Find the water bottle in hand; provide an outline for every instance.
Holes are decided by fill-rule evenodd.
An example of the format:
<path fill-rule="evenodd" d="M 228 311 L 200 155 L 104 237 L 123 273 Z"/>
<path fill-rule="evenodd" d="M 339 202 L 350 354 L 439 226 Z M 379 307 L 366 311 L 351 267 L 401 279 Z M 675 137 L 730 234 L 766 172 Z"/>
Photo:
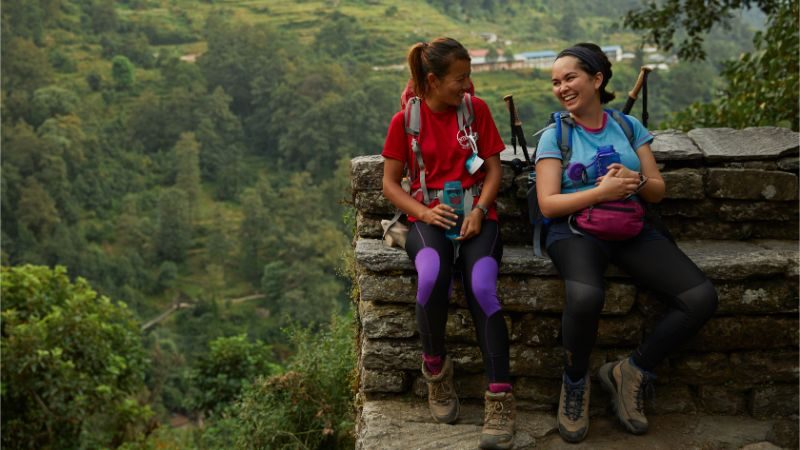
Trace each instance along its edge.
<path fill-rule="evenodd" d="M 613 163 L 619 163 L 621 162 L 619 154 L 615 150 L 613 145 L 604 146 L 598 147 L 596 156 L 597 172 L 597 177 L 605 176 L 608 171 L 608 166 Z"/>
<path fill-rule="evenodd" d="M 447 230 L 446 231 L 446 236 L 450 239 L 455 239 L 459 237 L 464 218 L 464 207 L 463 203 L 464 199 L 464 191 L 460 181 L 449 181 L 444 184 L 443 195 L 443 203 L 453 208 L 458 217 L 456 225 Z"/>

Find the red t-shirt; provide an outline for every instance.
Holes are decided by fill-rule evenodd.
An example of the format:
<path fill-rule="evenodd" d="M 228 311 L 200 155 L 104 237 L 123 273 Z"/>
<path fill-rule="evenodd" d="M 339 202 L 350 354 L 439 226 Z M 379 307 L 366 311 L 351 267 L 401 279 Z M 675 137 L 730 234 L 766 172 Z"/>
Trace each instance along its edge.
<path fill-rule="evenodd" d="M 471 176 L 465 166 L 466 161 L 472 153 L 472 148 L 462 148 L 457 140 L 458 126 L 455 107 L 450 107 L 441 113 L 433 112 L 422 100 L 420 111 L 420 135 L 418 139 L 426 169 L 426 185 L 428 189 L 442 189 L 446 181 L 460 180 L 465 189 L 482 181 L 486 177 L 483 168 Z M 412 194 L 420 187 L 419 172 L 411 146 L 412 138 L 405 130 L 404 111 L 399 111 L 391 121 L 382 153 L 382 157 L 398 160 L 407 164 L 413 164 L 415 178 L 412 182 L 411 189 Z M 473 96 L 474 119 L 472 125 L 473 132 L 477 133 L 478 155 L 485 160 L 501 152 L 505 147 L 495 125 L 488 107 L 484 101 Z M 489 208 L 487 219 L 497 221 L 497 213 L 494 202 Z M 429 206 L 431 208 L 438 204 L 438 200 L 433 200 Z M 416 218 L 409 216 L 409 221 L 416 221 Z M 474 197 L 474 205 L 480 198 Z"/>

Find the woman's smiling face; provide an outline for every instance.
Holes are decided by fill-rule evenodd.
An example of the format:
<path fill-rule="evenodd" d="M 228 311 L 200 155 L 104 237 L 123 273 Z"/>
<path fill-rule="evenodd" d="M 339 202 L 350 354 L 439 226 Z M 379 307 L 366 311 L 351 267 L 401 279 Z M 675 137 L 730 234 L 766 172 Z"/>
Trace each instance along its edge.
<path fill-rule="evenodd" d="M 447 74 L 442 78 L 437 78 L 431 74 L 429 76 L 433 94 L 438 101 L 451 106 L 458 106 L 465 93 L 469 90 L 471 83 L 470 79 L 471 73 L 471 64 L 469 60 L 457 59 L 450 63 Z"/>
<path fill-rule="evenodd" d="M 600 103 L 599 89 L 604 77 L 599 73 L 590 75 L 582 68 L 578 59 L 572 56 L 563 56 L 555 61 L 552 68 L 552 85 L 553 93 L 567 111 L 577 114 L 595 102 Z"/>

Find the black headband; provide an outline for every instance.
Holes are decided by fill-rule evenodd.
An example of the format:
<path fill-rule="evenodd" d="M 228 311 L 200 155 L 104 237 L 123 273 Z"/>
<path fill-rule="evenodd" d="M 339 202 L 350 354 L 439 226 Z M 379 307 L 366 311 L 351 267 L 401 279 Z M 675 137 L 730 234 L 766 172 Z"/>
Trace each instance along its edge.
<path fill-rule="evenodd" d="M 575 57 L 584 63 L 591 71 L 590 75 L 594 75 L 595 73 L 600 72 L 604 75 L 604 81 L 607 82 L 610 77 L 610 69 L 604 69 L 604 63 L 602 57 L 595 52 L 587 48 L 580 46 L 574 46 L 560 52 L 556 59 L 558 59 L 564 56 L 571 56 Z"/>

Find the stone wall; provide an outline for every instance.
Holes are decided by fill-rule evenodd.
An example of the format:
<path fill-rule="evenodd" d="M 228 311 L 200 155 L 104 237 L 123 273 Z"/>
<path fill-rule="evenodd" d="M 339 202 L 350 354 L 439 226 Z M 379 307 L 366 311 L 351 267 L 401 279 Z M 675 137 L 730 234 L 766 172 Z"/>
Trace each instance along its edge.
<path fill-rule="evenodd" d="M 657 207 L 681 248 L 710 276 L 718 291 L 721 303 L 717 314 L 695 338 L 658 368 L 657 399 L 647 405 L 653 413 L 704 412 L 723 414 L 747 413 L 757 417 L 795 415 L 798 405 L 798 134 L 786 129 L 768 127 L 743 129 L 699 129 L 684 133 L 672 131 L 658 132 L 652 147 L 668 187 L 666 200 Z M 355 244 L 358 292 L 360 400 L 425 394 L 419 375 L 420 351 L 414 316 L 415 271 L 403 250 L 385 247 L 380 240 L 380 219 L 390 217 L 394 209 L 381 195 L 382 158 L 378 155 L 353 158 L 351 172 L 354 201 L 358 211 Z M 552 411 L 556 408 L 561 370 L 560 317 L 563 301 L 563 285 L 549 259 L 534 257 L 530 244 L 531 235 L 524 203 L 525 175 L 515 176 L 506 165 L 498 204 L 505 247 L 498 288 L 511 338 L 511 366 L 515 393 L 523 408 Z M 609 268 L 606 299 L 591 365 L 592 374 L 602 363 L 627 355 L 646 334 L 664 307 L 650 293 L 633 285 L 626 275 L 613 267 Z M 456 283 L 447 327 L 448 349 L 456 364 L 456 385 L 461 398 L 481 398 L 485 385 L 480 354 L 460 284 Z M 591 403 L 600 409 L 609 402 L 603 399 Z M 502 156 L 505 161 L 514 157 L 508 149 Z M 603 397 L 602 389 L 595 389 L 592 396 Z"/>

